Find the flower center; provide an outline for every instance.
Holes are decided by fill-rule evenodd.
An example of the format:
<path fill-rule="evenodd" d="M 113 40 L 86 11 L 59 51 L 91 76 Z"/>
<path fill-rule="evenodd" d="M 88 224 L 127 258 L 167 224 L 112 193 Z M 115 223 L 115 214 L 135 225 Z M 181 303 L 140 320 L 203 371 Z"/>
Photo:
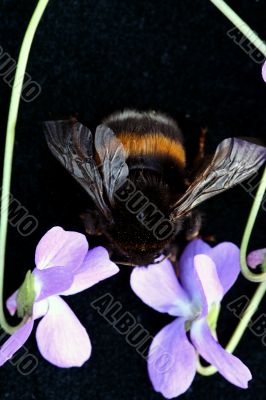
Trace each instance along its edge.
<path fill-rule="evenodd" d="M 27 316 L 31 317 L 32 316 L 33 308 L 34 301 L 36 296 L 35 287 L 35 278 L 31 271 L 29 270 L 26 274 L 25 279 L 18 291 L 16 299 L 17 307 L 17 313 L 19 317 L 24 318 L 22 317 Z"/>

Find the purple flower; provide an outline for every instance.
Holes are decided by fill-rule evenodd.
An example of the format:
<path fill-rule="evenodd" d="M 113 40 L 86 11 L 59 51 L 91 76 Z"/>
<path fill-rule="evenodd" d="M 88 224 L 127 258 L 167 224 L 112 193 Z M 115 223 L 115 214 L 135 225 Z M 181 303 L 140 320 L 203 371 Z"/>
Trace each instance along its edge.
<path fill-rule="evenodd" d="M 262 76 L 265 82 L 266 82 L 266 61 L 263 65 L 262 72 Z"/>
<path fill-rule="evenodd" d="M 51 363 L 59 367 L 67 367 L 80 366 L 89 359 L 91 352 L 91 345 L 89 337 L 85 329 L 67 304 L 59 295 L 69 295 L 80 292 L 117 273 L 119 269 L 109 258 L 108 252 L 101 246 L 88 251 L 88 244 L 85 236 L 76 232 L 68 232 L 59 227 L 54 227 L 46 233 L 40 241 L 36 249 L 35 258 L 36 267 L 33 271 L 33 276 L 35 296 L 32 318 L 8 339 L 1 348 L 0 355 L 0 365 L 4 364 L 26 342 L 32 331 L 35 320 L 42 317 L 36 331 L 36 337 L 39 350 L 43 357 Z M 17 291 L 7 301 L 7 307 L 11 315 L 14 315 L 17 309 Z"/>
<path fill-rule="evenodd" d="M 168 399 L 175 397 L 185 392 L 191 384 L 195 375 L 198 355 L 202 356 L 205 360 L 214 366 L 230 382 L 242 388 L 247 388 L 251 375 L 249 369 L 237 358 L 222 348 L 216 339 L 216 334 L 210 322 L 211 315 L 226 293 L 235 282 L 240 271 L 240 258 L 239 249 L 232 243 L 222 243 L 213 248 L 200 240 L 194 240 L 188 244 L 180 259 L 178 277 L 170 261 L 166 260 L 159 264 L 154 264 L 147 267 L 136 267 L 131 274 L 131 286 L 134 292 L 149 306 L 160 312 L 169 314 L 178 318 L 165 327 L 155 336 L 149 349 L 148 364 L 148 370 L 154 389 Z M 161 369 L 156 360 L 161 360 L 165 354 L 169 356 L 169 363 Z M 190 337 L 187 336 L 190 329 Z"/>
<path fill-rule="evenodd" d="M 263 249 L 255 250 L 250 253 L 247 258 L 247 263 L 250 267 L 254 269 L 258 266 L 263 264 L 266 260 L 266 248 Z"/>

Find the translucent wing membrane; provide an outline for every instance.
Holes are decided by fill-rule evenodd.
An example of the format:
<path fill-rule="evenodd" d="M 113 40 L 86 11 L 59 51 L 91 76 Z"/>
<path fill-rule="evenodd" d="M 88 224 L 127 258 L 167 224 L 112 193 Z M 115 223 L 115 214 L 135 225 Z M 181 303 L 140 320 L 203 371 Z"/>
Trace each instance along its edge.
<path fill-rule="evenodd" d="M 248 141 L 235 138 L 229 138 L 221 142 L 217 148 L 215 153 L 209 164 L 205 168 L 195 179 L 181 198 L 173 205 L 173 210 L 169 218 L 173 221 L 186 214 L 192 209 L 204 201 L 232 187 L 248 178 L 255 173 L 266 160 L 266 147 L 264 147 Z"/>
<path fill-rule="evenodd" d="M 115 136 L 114 132 L 108 127 L 104 125 L 101 125 L 97 127 L 95 135 L 95 147 L 101 161 L 102 165 L 103 183 L 109 200 L 111 204 L 114 204 L 114 194 L 117 189 L 124 183 L 128 175 L 128 167 L 125 160 L 126 156 L 124 148 L 122 144 L 119 139 Z"/>
<path fill-rule="evenodd" d="M 111 212 L 104 200 L 103 195 L 103 182 L 99 170 L 93 157 L 93 139 L 92 134 L 89 129 L 78 122 L 74 120 L 65 121 L 48 121 L 44 123 L 46 138 L 49 147 L 53 154 L 70 173 L 81 185 L 86 191 L 106 218 L 110 220 L 112 219 Z"/>

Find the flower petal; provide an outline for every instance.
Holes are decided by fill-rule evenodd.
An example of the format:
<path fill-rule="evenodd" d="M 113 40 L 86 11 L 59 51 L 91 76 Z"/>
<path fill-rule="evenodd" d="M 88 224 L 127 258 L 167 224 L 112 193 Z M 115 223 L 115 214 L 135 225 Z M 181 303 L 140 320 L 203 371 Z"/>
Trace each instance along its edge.
<path fill-rule="evenodd" d="M 162 263 L 149 265 L 148 267 L 135 267 L 131 274 L 130 283 L 132 289 L 141 300 L 149 306 L 160 312 L 169 314 L 175 316 L 190 316 L 191 314 L 190 303 L 188 297 L 183 289 L 180 285 L 173 267 L 169 260 L 164 260 Z"/>
<path fill-rule="evenodd" d="M 192 323 L 191 330 L 191 338 L 192 342 L 198 351 L 201 356 L 208 362 L 217 368 L 221 375 L 222 375 L 230 382 L 237 386 L 244 388 L 248 388 L 248 381 L 252 378 L 251 374 L 249 370 L 239 359 L 222 348 L 212 335 L 205 319 L 201 319 Z"/>
<path fill-rule="evenodd" d="M 266 82 L 266 61 L 263 65 L 262 72 L 262 76 L 264 81 Z"/>
<path fill-rule="evenodd" d="M 100 246 L 90 250 L 89 250 L 81 266 L 75 273 L 73 283 L 70 288 L 62 293 L 64 295 L 68 295 L 77 293 L 82 291 L 98 283 L 99 282 L 112 276 L 119 272 L 118 266 L 111 261 L 108 253 L 106 249 Z"/>
<path fill-rule="evenodd" d="M 31 333 L 33 328 L 34 322 L 35 321 L 31 320 L 28 322 L 9 337 L 6 341 L 1 347 L 0 352 L 0 366 L 1 366 L 9 359 L 22 347 L 29 337 Z M 1 336 L 1 340 L 3 340 L 3 333 Z"/>
<path fill-rule="evenodd" d="M 181 284 L 189 296 L 195 306 L 201 307 L 202 312 L 202 316 L 207 315 L 208 309 L 207 302 L 199 277 L 195 268 L 194 257 L 199 254 L 206 254 L 211 248 L 208 244 L 199 239 L 195 239 L 190 242 L 186 247 L 183 252 L 180 259 L 179 266 L 179 275 Z"/>
<path fill-rule="evenodd" d="M 194 261 L 196 270 L 201 282 L 205 296 L 207 300 L 208 304 L 208 308 L 214 303 L 218 303 L 222 300 L 224 292 L 223 288 L 221 284 L 217 273 L 216 266 L 212 259 L 208 256 L 203 254 L 195 255 Z"/>
<path fill-rule="evenodd" d="M 39 351 L 46 360 L 59 367 L 67 367 L 82 366 L 89 358 L 91 354 L 91 345 L 89 337 L 85 329 L 81 324 L 74 313 L 64 301 L 58 296 L 49 297 L 49 310 L 39 324 L 36 331 L 36 335 Z"/>
<path fill-rule="evenodd" d="M 35 278 L 34 284 L 36 295 L 35 301 L 39 301 L 53 295 L 61 293 L 67 289 L 72 285 L 73 281 L 73 274 L 69 270 L 64 267 L 57 267 L 53 268 L 49 268 L 40 270 L 36 268 L 32 271 Z"/>
<path fill-rule="evenodd" d="M 17 308 L 16 299 L 18 291 L 17 289 L 7 300 L 6 302 L 6 306 L 11 316 L 15 315 Z"/>
<path fill-rule="evenodd" d="M 191 384 L 194 378 L 196 371 L 196 364 L 197 358 L 195 350 L 191 343 L 188 340 L 185 330 L 185 320 L 181 318 L 177 318 L 177 319 L 162 329 L 154 338 L 149 350 L 148 365 L 148 370 L 154 389 L 168 399 L 178 396 L 185 392 Z"/>
<path fill-rule="evenodd" d="M 224 290 L 224 294 L 231 288 L 237 279 L 240 272 L 240 251 L 238 247 L 232 243 L 228 242 L 224 242 L 212 248 L 206 253 L 214 262 L 216 266 L 217 271 L 219 278 Z"/>
<path fill-rule="evenodd" d="M 266 256 L 266 248 L 261 249 L 257 250 L 251 252 L 248 256 L 247 258 L 247 262 L 250 267 L 255 269 L 255 268 L 263 263 Z"/>
<path fill-rule="evenodd" d="M 85 235 L 76 232 L 66 231 L 60 227 L 54 227 L 47 232 L 42 238 L 37 246 L 35 254 L 35 261 L 37 269 L 43 269 L 58 266 L 63 266 L 72 270 L 73 270 L 79 267 L 83 261 L 88 250 L 88 245 Z"/>
<path fill-rule="evenodd" d="M 49 304 L 47 299 L 46 299 L 39 301 L 33 305 L 33 316 L 32 316 L 34 320 L 38 319 L 38 318 L 42 317 L 47 313 Z"/>
<path fill-rule="evenodd" d="M 1 346 L 0 353 L 0 367 L 17 352 L 24 344 L 26 342 L 32 331 L 35 319 L 39 318 L 46 314 L 48 307 L 48 303 L 45 299 L 33 305 L 33 315 L 31 320 L 30 320 L 24 325 L 9 337 L 5 343 Z M 16 311 L 16 302 L 17 290 L 9 298 L 7 301 L 8 309 L 12 316 Z M 4 339 L 3 334 L 1 336 L 1 342 Z"/>

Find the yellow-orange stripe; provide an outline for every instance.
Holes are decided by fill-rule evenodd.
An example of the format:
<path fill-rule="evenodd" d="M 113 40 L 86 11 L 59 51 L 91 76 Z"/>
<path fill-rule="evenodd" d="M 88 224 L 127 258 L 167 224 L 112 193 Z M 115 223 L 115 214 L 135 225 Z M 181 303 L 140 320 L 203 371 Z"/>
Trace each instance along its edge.
<path fill-rule="evenodd" d="M 122 143 L 128 155 L 133 156 L 156 155 L 160 155 L 172 157 L 174 159 L 180 164 L 184 167 L 186 160 L 185 151 L 183 145 L 179 142 L 167 137 L 160 133 L 147 134 L 139 135 L 132 133 L 127 133 L 124 132 L 116 134 Z"/>

